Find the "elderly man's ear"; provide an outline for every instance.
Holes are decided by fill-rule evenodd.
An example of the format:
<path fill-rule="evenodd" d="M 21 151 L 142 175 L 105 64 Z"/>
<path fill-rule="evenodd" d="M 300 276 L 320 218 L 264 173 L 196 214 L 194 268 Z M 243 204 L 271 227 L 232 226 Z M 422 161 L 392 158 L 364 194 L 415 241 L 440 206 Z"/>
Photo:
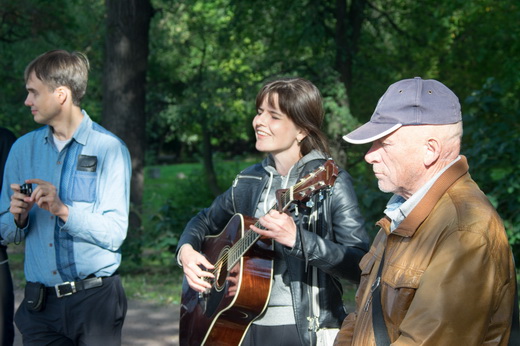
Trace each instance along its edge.
<path fill-rule="evenodd" d="M 425 148 L 424 163 L 426 167 L 429 167 L 435 164 L 439 159 L 441 152 L 442 145 L 438 139 L 434 137 L 430 138 L 429 138 L 425 144 Z"/>

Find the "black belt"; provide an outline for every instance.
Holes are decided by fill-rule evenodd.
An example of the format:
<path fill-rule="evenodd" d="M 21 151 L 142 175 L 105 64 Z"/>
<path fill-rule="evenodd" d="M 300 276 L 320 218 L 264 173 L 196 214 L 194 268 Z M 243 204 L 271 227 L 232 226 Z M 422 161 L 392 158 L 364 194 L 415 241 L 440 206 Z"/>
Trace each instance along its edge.
<path fill-rule="evenodd" d="M 64 282 L 59 284 L 57 284 L 53 287 L 46 287 L 47 295 L 55 295 L 59 298 L 66 296 L 71 295 L 80 291 L 102 286 L 104 281 L 113 277 L 95 277 L 77 281 Z"/>

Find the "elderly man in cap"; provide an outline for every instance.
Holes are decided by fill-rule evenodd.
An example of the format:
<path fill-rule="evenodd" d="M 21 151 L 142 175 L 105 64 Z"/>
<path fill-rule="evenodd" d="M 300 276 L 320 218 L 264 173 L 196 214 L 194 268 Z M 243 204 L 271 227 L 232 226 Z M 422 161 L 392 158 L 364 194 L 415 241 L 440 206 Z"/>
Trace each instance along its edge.
<path fill-rule="evenodd" d="M 490 202 L 469 175 L 467 159 L 459 154 L 462 132 L 461 108 L 457 96 L 441 82 L 416 78 L 399 81 L 390 86 L 380 100 L 370 121 L 343 138 L 352 144 L 373 143 L 364 160 L 372 165 L 380 191 L 393 193 L 384 212 L 385 216 L 377 224 L 380 229 L 369 252 L 360 263 L 362 278 L 356 297 L 356 311 L 347 316 L 335 341 L 336 345 L 471 345 L 507 345 L 510 338 L 516 286 L 514 263 L 502 221 Z"/>

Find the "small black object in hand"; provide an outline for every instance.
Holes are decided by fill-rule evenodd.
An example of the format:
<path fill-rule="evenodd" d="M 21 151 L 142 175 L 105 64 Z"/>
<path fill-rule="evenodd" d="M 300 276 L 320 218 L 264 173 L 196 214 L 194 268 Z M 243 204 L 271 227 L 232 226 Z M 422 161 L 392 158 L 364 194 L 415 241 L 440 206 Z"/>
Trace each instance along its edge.
<path fill-rule="evenodd" d="M 20 186 L 20 191 L 21 193 L 27 195 L 25 196 L 30 196 L 32 194 L 33 190 L 32 184 L 28 183 L 25 183 Z"/>

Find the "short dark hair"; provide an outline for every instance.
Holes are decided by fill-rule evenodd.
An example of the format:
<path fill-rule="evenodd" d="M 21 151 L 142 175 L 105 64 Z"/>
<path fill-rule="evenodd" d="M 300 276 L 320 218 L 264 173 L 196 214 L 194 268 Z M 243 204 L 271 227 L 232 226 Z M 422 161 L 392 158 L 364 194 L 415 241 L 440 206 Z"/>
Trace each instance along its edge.
<path fill-rule="evenodd" d="M 306 131 L 307 135 L 300 144 L 301 152 L 304 156 L 314 149 L 318 150 L 329 156 L 330 152 L 327 139 L 321 129 L 324 118 L 324 112 L 322 98 L 318 89 L 314 84 L 307 80 L 302 78 L 281 78 L 266 83 L 256 96 L 256 109 L 260 108 L 265 98 L 267 97 L 269 106 L 275 106 L 273 103 L 273 95 L 278 94 L 278 105 L 281 111 L 289 117 L 294 122 L 297 127 Z"/>
<path fill-rule="evenodd" d="M 88 81 L 88 73 L 90 66 L 88 59 L 85 54 L 78 52 L 70 52 L 63 50 L 51 50 L 39 56 L 29 63 L 25 70 L 24 74 L 25 82 L 27 82 L 32 72 L 45 84 L 53 91 L 60 86 L 64 86 L 70 89 L 72 94 L 72 101 L 76 106 L 80 106 L 81 101 L 86 92 Z"/>

